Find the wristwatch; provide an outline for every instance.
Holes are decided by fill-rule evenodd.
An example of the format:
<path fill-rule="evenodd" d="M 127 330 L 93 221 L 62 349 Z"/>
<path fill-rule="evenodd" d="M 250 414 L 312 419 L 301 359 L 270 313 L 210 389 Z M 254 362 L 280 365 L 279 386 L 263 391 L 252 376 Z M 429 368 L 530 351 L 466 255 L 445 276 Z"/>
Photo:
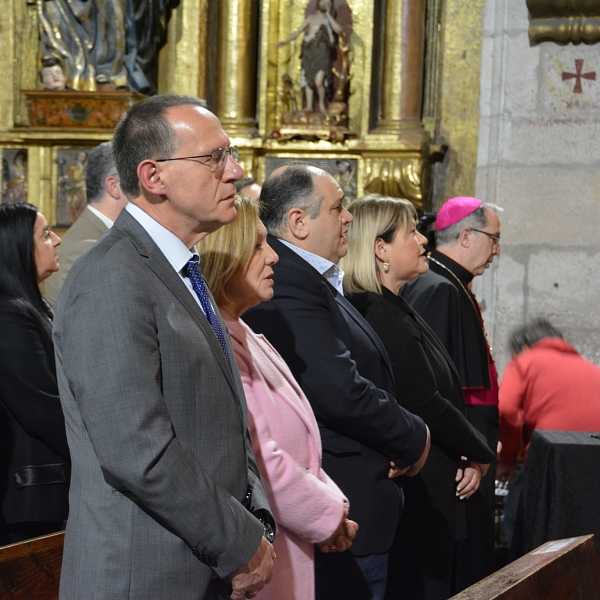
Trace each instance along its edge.
<path fill-rule="evenodd" d="M 263 524 L 264 530 L 263 534 L 265 538 L 268 542 L 273 543 L 275 538 L 275 535 L 272 527 L 270 523 L 269 523 L 263 519 L 259 518 L 259 521 Z"/>

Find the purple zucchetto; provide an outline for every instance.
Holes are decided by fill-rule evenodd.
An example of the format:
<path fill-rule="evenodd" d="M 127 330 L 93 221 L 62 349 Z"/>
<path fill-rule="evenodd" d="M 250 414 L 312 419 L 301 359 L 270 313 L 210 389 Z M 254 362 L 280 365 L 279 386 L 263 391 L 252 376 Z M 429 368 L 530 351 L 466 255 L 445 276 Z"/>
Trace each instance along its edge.
<path fill-rule="evenodd" d="M 476 198 L 468 197 L 454 197 L 443 204 L 437 215 L 435 226 L 436 231 L 446 228 L 460 221 L 476 210 L 482 205 L 482 201 Z"/>

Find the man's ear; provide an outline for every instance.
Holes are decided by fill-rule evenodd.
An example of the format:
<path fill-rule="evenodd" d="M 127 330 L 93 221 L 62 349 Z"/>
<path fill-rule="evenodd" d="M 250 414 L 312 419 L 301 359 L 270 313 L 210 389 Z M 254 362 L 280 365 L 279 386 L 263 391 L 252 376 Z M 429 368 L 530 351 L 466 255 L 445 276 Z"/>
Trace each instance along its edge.
<path fill-rule="evenodd" d="M 306 239 L 309 233 L 309 221 L 310 219 L 306 212 L 300 208 L 294 207 L 289 210 L 287 215 L 288 223 L 288 227 L 293 237 L 302 240 Z"/>
<path fill-rule="evenodd" d="M 473 233 L 470 228 L 464 227 L 461 231 L 459 237 L 459 242 L 461 246 L 465 248 L 469 248 L 472 242 L 473 238 Z"/>
<path fill-rule="evenodd" d="M 147 159 L 138 164 L 137 173 L 140 185 L 144 189 L 148 192 L 155 195 L 164 195 L 164 186 L 160 176 L 160 169 L 157 163 L 149 159 Z"/>
<path fill-rule="evenodd" d="M 377 259 L 382 262 L 385 262 L 386 258 L 387 258 L 388 254 L 387 250 L 385 246 L 385 242 L 381 238 L 377 237 L 374 246 L 374 252 Z"/>
<path fill-rule="evenodd" d="M 112 176 L 107 177 L 104 183 L 105 190 L 109 195 L 112 199 L 118 200 L 121 198 L 122 192 L 119 179 L 117 177 L 110 175 Z"/>

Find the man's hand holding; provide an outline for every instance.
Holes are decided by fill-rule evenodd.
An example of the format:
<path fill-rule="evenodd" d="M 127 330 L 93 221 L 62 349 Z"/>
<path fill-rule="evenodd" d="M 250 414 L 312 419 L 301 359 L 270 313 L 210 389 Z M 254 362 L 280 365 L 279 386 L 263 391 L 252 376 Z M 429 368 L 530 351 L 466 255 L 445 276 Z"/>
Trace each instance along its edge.
<path fill-rule="evenodd" d="M 265 585 L 270 582 L 273 572 L 273 561 L 276 557 L 272 544 L 263 537 L 259 546 L 256 552 L 247 564 L 236 571 L 228 578 L 232 587 L 231 600 L 242 600 L 245 598 L 254 598 Z"/>
<path fill-rule="evenodd" d="M 333 552 L 344 552 L 352 546 L 352 540 L 355 538 L 358 527 L 357 523 L 347 518 L 349 513 L 349 506 L 347 502 L 344 502 L 344 514 L 342 519 L 335 532 L 326 540 L 318 544 L 320 551 L 324 553 Z"/>
<path fill-rule="evenodd" d="M 476 492 L 480 485 L 481 479 L 487 472 L 489 468 L 489 464 L 483 464 L 461 457 L 461 462 L 457 471 L 455 479 L 457 483 L 456 493 L 461 500 L 469 498 Z"/>

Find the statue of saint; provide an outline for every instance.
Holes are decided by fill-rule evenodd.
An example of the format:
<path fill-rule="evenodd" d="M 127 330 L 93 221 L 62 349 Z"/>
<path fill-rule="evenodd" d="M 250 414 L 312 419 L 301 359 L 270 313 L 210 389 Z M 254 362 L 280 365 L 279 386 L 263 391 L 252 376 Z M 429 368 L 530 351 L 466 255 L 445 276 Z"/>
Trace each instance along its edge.
<path fill-rule="evenodd" d="M 4 202 L 9 203 L 14 203 L 27 201 L 27 150 L 21 149 L 15 153 L 12 163 L 12 168 L 7 169 L 10 177 L 4 186 L 3 195 Z"/>
<path fill-rule="evenodd" d="M 86 187 L 85 174 L 87 158 L 87 152 L 81 151 L 77 153 L 75 162 L 69 166 L 66 173 L 59 180 L 65 196 L 67 209 L 66 224 L 70 225 L 74 223 L 84 210 L 86 205 Z"/>
<path fill-rule="evenodd" d="M 43 57 L 54 57 L 64 64 L 67 86 L 72 90 L 85 91 L 125 89 L 147 95 L 156 94 L 158 52 L 166 40 L 166 29 L 171 10 L 177 6 L 180 0 L 38 0 L 38 10 Z"/>
<path fill-rule="evenodd" d="M 42 67 L 40 71 L 40 77 L 43 89 L 49 90 L 62 91 L 66 89 L 66 78 L 64 74 L 63 68 L 59 60 L 56 57 L 52 56 L 51 57 L 47 57 L 42 60 Z"/>
<path fill-rule="evenodd" d="M 327 115 L 327 103 L 333 98 L 333 64 L 337 43 L 335 37 L 343 33 L 342 26 L 335 20 L 335 11 L 332 0 L 317 0 L 317 12 L 308 16 L 299 28 L 285 40 L 277 44 L 277 48 L 281 48 L 297 38 L 303 32 L 303 37 L 301 53 L 302 75 L 301 85 L 304 91 L 305 101 L 304 112 L 315 112 L 315 91 L 318 99 L 318 111 Z"/>

